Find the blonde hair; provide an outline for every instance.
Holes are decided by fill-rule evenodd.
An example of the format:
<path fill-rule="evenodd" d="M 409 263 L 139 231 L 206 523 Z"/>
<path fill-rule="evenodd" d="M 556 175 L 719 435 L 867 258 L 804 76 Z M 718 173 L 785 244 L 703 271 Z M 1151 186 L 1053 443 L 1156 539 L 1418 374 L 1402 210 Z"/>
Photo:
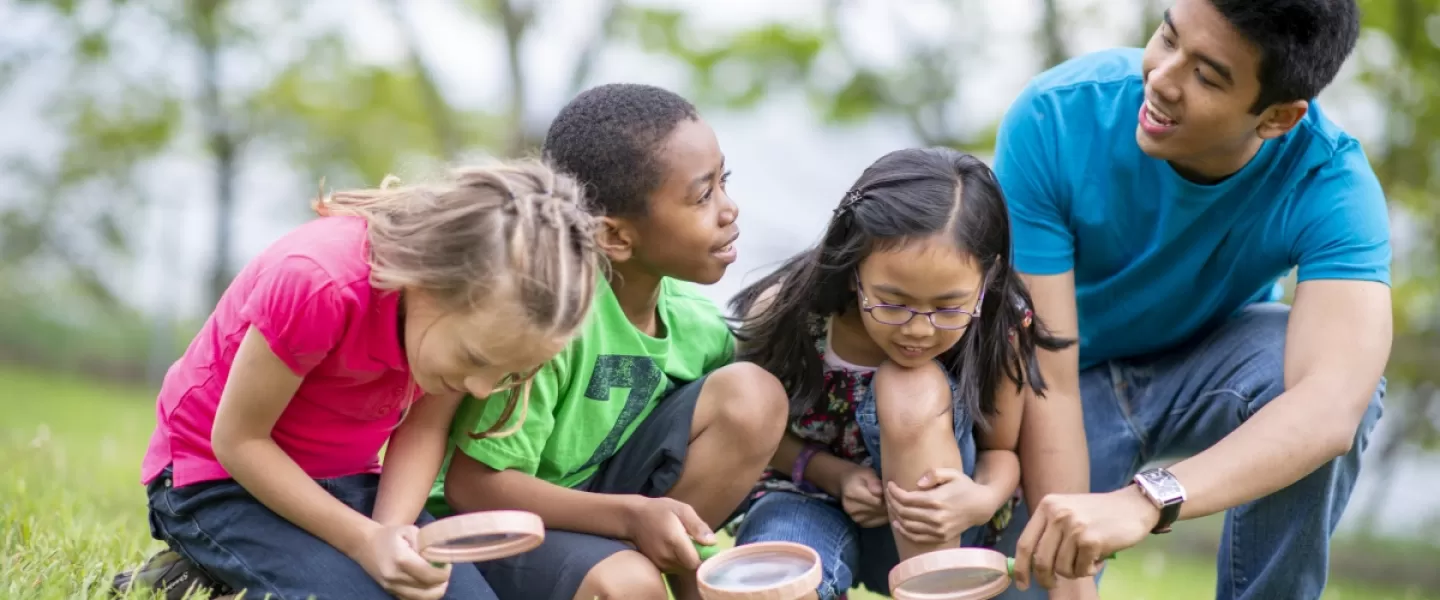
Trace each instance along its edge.
<path fill-rule="evenodd" d="M 377 189 L 342 191 L 317 197 L 312 206 L 319 216 L 356 215 L 368 221 L 372 285 L 380 289 L 397 290 L 408 288 L 422 290 L 446 309 L 461 311 L 475 310 L 497 298 L 513 298 L 527 324 L 542 334 L 566 339 L 576 334 L 592 304 L 602 260 L 594 239 L 596 220 L 585 208 L 579 183 L 539 161 L 526 160 L 449 170 L 437 183 L 401 186 L 395 176 L 387 176 Z M 493 427 L 472 437 L 504 437 L 520 427 L 528 407 L 530 384 L 528 377 L 511 390 L 504 411 Z M 506 432 L 496 433 L 510 418 L 518 403 L 522 411 L 516 425 Z"/>

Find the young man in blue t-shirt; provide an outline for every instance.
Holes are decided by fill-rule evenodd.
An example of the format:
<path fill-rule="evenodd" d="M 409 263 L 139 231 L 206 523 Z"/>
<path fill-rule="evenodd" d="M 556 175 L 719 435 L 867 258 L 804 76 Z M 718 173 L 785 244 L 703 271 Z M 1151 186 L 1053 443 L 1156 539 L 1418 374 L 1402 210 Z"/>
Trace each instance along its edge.
<path fill-rule="evenodd" d="M 1079 335 L 1080 348 L 1041 355 L 1040 366 L 1050 392 L 1027 402 L 1021 446 L 1023 488 L 1032 511 L 1019 510 L 1002 547 L 1017 552 L 1018 587 L 1002 598 L 1038 597 L 1094 598 L 1097 561 L 1179 521 L 1227 511 L 1218 560 L 1217 598 L 1318 599 L 1327 579 L 1329 540 L 1354 488 L 1367 436 L 1379 418 L 1392 329 L 1388 216 L 1384 195 L 1359 143 L 1329 120 L 1313 99 L 1330 83 L 1356 43 L 1359 27 L 1355 0 L 1176 0 L 1147 46 L 1081 56 L 1039 75 L 1025 88 L 1002 122 L 995 166 L 1012 210 L 1017 265 L 1034 294 L 1037 314 L 1061 335 Z M 1294 308 L 1280 304 L 1279 280 L 1298 267 Z M 1164 470 L 1146 466 L 1183 458 Z"/>

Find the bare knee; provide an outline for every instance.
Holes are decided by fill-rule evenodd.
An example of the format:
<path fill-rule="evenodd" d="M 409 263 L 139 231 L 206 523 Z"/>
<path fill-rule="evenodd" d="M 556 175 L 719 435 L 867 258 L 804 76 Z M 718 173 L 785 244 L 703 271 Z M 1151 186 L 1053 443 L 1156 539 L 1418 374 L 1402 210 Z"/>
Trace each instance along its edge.
<path fill-rule="evenodd" d="M 613 599 L 664 600 L 668 599 L 668 592 L 662 575 L 652 562 L 639 552 L 628 550 L 614 554 L 598 563 L 588 572 L 575 596 L 575 600 Z"/>
<path fill-rule="evenodd" d="M 711 427 L 717 426 L 769 457 L 783 435 L 788 416 L 788 397 L 782 385 L 776 377 L 754 363 L 737 362 L 718 369 L 708 376 L 703 393 L 709 395 L 715 403 Z"/>
<path fill-rule="evenodd" d="M 938 364 L 931 361 L 920 367 L 910 368 L 887 362 L 879 367 L 873 381 L 877 414 L 883 436 L 896 439 L 915 439 L 928 428 L 942 426 L 947 432 L 952 428 L 951 411 L 952 400 L 949 380 Z"/>

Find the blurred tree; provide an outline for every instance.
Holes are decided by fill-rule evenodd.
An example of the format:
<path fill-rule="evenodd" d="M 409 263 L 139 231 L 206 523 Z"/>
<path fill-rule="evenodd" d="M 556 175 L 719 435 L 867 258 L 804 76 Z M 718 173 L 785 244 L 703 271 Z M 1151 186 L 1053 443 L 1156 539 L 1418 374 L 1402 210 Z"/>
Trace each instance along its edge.
<path fill-rule="evenodd" d="M 408 164 L 457 160 L 466 147 L 516 155 L 535 149 L 539 135 L 524 120 L 527 82 L 522 52 L 542 4 L 523 0 L 462 0 L 454 6 L 475 18 L 476 28 L 497 27 L 502 33 L 510 95 L 499 110 L 461 110 L 448 101 L 425 59 L 424 39 L 410 17 L 411 6 L 399 0 L 377 0 L 401 40 L 401 60 L 391 65 L 357 60 L 347 21 L 323 14 L 338 5 L 180 0 L 146 3 L 110 0 L 79 4 L 70 0 L 22 0 L 21 7 L 59 33 L 35 39 L 30 46 L 0 47 L 0 83 L 60 67 L 69 71 L 48 94 L 47 124 L 58 129 L 63 147 L 58 160 L 28 152 L 4 162 L 5 173 L 24 183 L 0 203 L 0 243 L 6 271 L 57 263 L 106 305 L 116 301 L 111 291 L 123 283 L 105 271 L 125 264 L 136 239 L 157 234 L 143 231 L 144 204 L 180 192 L 152 184 L 157 166 L 178 155 L 199 154 L 210 164 L 214 212 L 213 259 L 206 285 L 212 305 L 233 276 L 233 222 L 248 148 L 287 155 L 299 178 L 364 185 Z M 569 78 L 572 93 L 588 82 L 599 49 L 609 41 L 623 5 L 619 0 L 603 0 L 594 32 L 582 42 Z"/>
<path fill-rule="evenodd" d="M 502 32 L 509 96 L 499 109 L 454 107 L 425 59 L 427 41 L 410 16 L 414 6 L 400 0 L 376 0 L 367 6 L 346 3 L 230 2 L 223 0 L 165 0 L 144 3 L 121 0 L 22 0 L 11 9 L 41 34 L 7 38 L 0 46 L 0 95 L 19 89 L 43 97 L 43 121 L 36 126 L 59 141 L 53 157 L 39 144 L 0 158 L 0 176 L 13 183 L 0 191 L 0 278 L 28 284 L 9 287 L 12 293 L 27 292 L 36 309 L 61 320 L 100 309 L 115 320 L 136 318 L 113 292 L 131 283 L 132 252 L 141 240 L 178 236 L 180 228 L 145 229 L 153 206 L 174 203 L 213 209 L 212 256 L 204 284 L 206 306 L 213 304 L 233 277 L 235 214 L 248 198 L 243 182 L 283 157 L 279 179 L 292 178 L 309 190 L 319 178 L 342 185 L 371 185 L 394 170 L 458 159 L 467 148 L 519 155 L 533 149 L 539 136 L 524 120 L 527 82 L 522 53 L 541 8 L 557 10 L 553 4 L 518 0 L 458 0 L 452 6 L 479 28 L 495 27 Z M 354 46 L 358 34 L 348 14 L 378 7 L 401 42 L 398 61 L 366 61 Z M 603 0 L 593 32 L 581 40 L 569 79 L 572 93 L 589 81 L 596 54 L 610 40 L 622 1 Z M 148 345 L 154 374 L 173 357 L 172 313 L 162 310 L 152 336 L 134 346 Z M 199 158 L 209 181 L 203 192 L 184 188 L 173 181 Z M 90 301 L 86 306 L 46 299 L 77 289 Z M 303 198 L 296 198 L 293 219 L 305 218 Z"/>
<path fill-rule="evenodd" d="M 628 10 L 624 24 L 645 49 L 678 58 L 691 69 L 690 95 L 700 102 L 730 108 L 746 109 L 780 91 L 802 91 L 830 124 L 854 123 L 878 117 L 899 118 L 922 144 L 988 151 L 994 144 L 994 123 L 963 122 L 961 100 L 964 61 L 959 57 L 984 57 L 987 46 L 983 32 L 982 3 L 948 0 L 926 4 L 924 13 L 888 4 L 861 5 L 843 0 L 825 0 L 819 25 L 770 22 L 734 32 L 694 34 L 695 27 L 682 11 L 649 8 Z M 1043 46 L 1041 67 L 1063 61 L 1069 55 L 1061 35 L 1062 12 L 1055 0 L 1039 0 L 1043 18 L 1036 37 Z M 857 41 L 869 35 L 884 36 L 900 47 L 899 57 L 882 61 L 863 53 Z"/>
<path fill-rule="evenodd" d="M 1385 125 L 1381 138 L 1367 148 L 1396 215 L 1397 237 L 1411 243 L 1407 253 L 1396 252 L 1394 294 L 1396 338 L 1387 375 L 1390 382 L 1386 418 L 1396 425 L 1396 435 L 1382 441 L 1374 451 L 1381 481 L 1379 499 L 1390 481 L 1397 456 L 1407 447 L 1440 450 L 1440 373 L 1435 368 L 1440 362 L 1440 246 L 1435 239 L 1440 230 L 1440 180 L 1434 171 L 1440 164 L 1440 106 L 1431 100 L 1440 92 L 1440 32 L 1435 15 L 1440 13 L 1440 0 L 1360 0 L 1366 31 L 1362 39 L 1359 63 L 1361 81 L 1373 90 Z M 1380 506 L 1378 500 L 1370 505 L 1368 519 L 1373 521 Z"/>

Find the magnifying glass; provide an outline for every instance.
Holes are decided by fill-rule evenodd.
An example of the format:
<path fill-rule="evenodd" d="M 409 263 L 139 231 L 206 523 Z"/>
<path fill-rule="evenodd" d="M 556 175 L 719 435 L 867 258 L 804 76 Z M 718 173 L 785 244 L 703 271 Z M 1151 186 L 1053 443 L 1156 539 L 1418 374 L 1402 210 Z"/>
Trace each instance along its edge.
<path fill-rule="evenodd" d="M 464 513 L 437 520 L 420 528 L 417 537 L 418 553 L 433 564 L 475 562 L 487 561 L 523 553 L 540 545 L 544 538 L 544 524 L 538 515 L 522 511 L 487 511 L 489 512 Z"/>
<path fill-rule="evenodd" d="M 821 580 L 821 563 L 818 554 L 807 546 L 786 542 L 758 542 L 726 550 L 705 561 L 696 572 L 701 596 L 704 600 L 796 600 L 814 596 Z"/>
<path fill-rule="evenodd" d="M 888 580 L 894 600 L 985 600 L 996 597 L 1010 587 L 1014 575 L 1014 559 L 996 551 L 982 548 L 955 548 L 926 553 L 902 562 L 890 571 Z M 1112 554 L 1106 559 L 1114 559 Z"/>

